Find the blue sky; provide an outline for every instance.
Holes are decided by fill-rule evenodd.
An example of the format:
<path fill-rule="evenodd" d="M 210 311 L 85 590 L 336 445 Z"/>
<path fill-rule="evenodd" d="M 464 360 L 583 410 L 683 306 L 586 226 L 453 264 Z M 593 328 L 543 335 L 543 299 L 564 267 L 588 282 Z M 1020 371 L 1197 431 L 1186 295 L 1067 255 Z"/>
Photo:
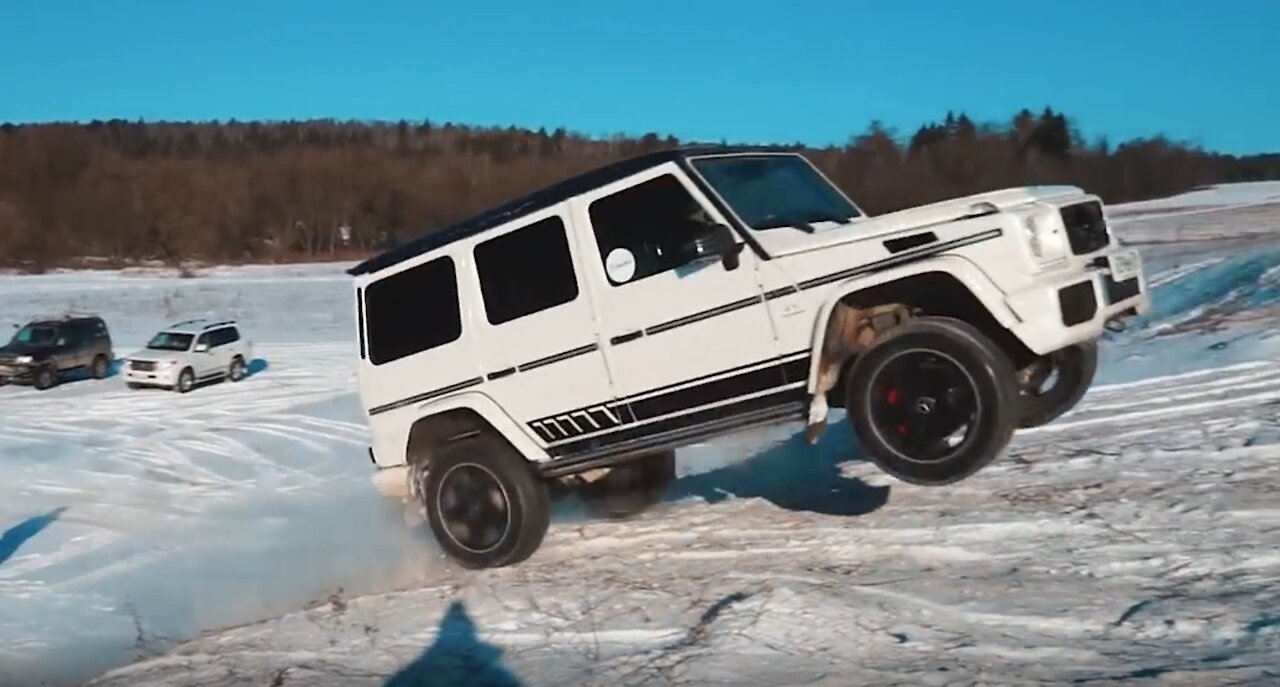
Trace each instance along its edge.
<path fill-rule="evenodd" d="M 876 118 L 906 134 L 949 109 L 964 110 L 978 120 L 1003 120 L 1019 107 L 1064 109 L 1090 138 L 1105 133 L 1112 141 L 1160 133 L 1233 154 L 1280 149 L 1280 0 L 1157 1 L 917 0 L 494 0 L 431 1 L 233 0 L 206 2 L 52 0 L 8 3 L 0 17 L 0 122 L 105 119 L 425 119 L 489 125 L 560 126 L 590 134 L 660 132 L 698 140 L 842 142 Z"/>

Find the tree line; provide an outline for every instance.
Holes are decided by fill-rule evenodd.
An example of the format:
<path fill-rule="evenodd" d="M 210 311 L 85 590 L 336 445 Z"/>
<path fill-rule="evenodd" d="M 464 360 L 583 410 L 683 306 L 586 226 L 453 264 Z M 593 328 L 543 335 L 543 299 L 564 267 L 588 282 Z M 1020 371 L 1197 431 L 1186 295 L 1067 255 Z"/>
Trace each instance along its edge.
<path fill-rule="evenodd" d="M 674 137 L 655 134 L 594 138 L 559 129 L 484 128 L 426 121 L 373 123 L 332 121 L 161 123 L 110 121 L 0 126 L 0 262 L 33 271 L 92 258 L 113 266 L 143 261 L 270 261 L 358 257 L 442 227 L 495 204 L 616 159 L 682 144 Z M 1024 109 L 1004 122 L 977 123 L 961 112 L 923 125 L 906 138 L 876 122 L 844 144 L 822 147 L 782 146 L 803 152 L 872 214 L 970 193 L 1032 183 L 1068 183 L 1083 186 L 1113 203 L 1168 195 L 1206 184 L 1280 178 L 1280 155 L 1226 156 L 1159 136 L 1112 144 L 1104 139 L 1085 141 L 1066 115 L 1047 108 L 1037 114 Z"/>

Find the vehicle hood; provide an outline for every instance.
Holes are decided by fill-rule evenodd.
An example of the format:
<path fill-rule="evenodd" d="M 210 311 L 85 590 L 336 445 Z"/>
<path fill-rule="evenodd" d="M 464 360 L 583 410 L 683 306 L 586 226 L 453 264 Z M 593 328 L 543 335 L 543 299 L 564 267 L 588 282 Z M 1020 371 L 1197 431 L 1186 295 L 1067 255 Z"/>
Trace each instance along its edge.
<path fill-rule="evenodd" d="M 998 190 L 950 199 L 884 214 L 856 219 L 851 223 L 809 234 L 797 230 L 781 229 L 757 232 L 771 254 L 784 255 L 824 248 L 876 236 L 887 235 L 955 220 L 993 210 L 1000 211 L 1035 202 L 1056 202 L 1085 195 L 1080 188 L 1073 186 L 1033 186 Z M 787 232 L 785 239 L 780 232 Z"/>
<path fill-rule="evenodd" d="M 46 355 L 53 352 L 53 346 L 49 345 L 17 343 L 17 341 L 0 347 L 0 359 L 10 360 L 19 356 L 29 355 L 34 357 Z"/>
<path fill-rule="evenodd" d="M 143 348 L 126 356 L 126 360 L 134 360 L 144 362 L 153 362 L 157 363 L 169 360 L 181 360 L 185 356 L 185 352 L 156 350 Z"/>

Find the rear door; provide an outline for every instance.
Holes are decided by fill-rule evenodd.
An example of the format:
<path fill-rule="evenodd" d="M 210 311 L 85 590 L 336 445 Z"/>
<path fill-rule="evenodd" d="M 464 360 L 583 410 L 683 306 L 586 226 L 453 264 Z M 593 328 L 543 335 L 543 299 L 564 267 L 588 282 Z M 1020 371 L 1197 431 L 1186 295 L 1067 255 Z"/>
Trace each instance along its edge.
<path fill-rule="evenodd" d="M 485 392 L 545 445 L 591 434 L 616 426 L 621 420 L 608 404 L 612 399 L 609 378 L 598 342 L 597 327 L 587 289 L 576 266 L 583 263 L 572 235 L 564 203 L 527 216 L 476 241 L 471 250 L 473 270 L 467 272 L 470 282 L 467 290 L 478 295 L 475 318 L 485 377 Z"/>

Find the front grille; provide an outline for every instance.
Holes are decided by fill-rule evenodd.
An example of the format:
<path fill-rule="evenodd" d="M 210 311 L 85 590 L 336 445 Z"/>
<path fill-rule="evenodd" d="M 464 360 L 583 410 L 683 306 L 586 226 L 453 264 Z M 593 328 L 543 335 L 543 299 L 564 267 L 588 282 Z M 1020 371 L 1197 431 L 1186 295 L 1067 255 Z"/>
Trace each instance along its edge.
<path fill-rule="evenodd" d="M 1097 310 L 1097 303 L 1092 281 L 1084 281 L 1059 290 L 1059 296 L 1062 320 L 1064 326 L 1072 326 L 1086 322 L 1093 318 Z"/>
<path fill-rule="evenodd" d="M 156 364 L 151 361 L 135 361 L 130 361 L 130 368 L 137 371 L 150 372 L 155 370 Z"/>
<path fill-rule="evenodd" d="M 1073 254 L 1082 255 L 1094 252 L 1107 246 L 1109 242 L 1107 227 L 1100 202 L 1094 201 L 1061 207 L 1060 212 Z"/>

